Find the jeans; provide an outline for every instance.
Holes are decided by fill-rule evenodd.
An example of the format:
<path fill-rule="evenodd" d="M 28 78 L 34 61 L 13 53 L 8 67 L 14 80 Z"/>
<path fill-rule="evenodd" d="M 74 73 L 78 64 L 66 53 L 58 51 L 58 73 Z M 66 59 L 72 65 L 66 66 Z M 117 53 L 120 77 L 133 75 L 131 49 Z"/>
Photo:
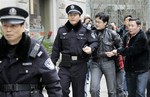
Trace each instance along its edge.
<path fill-rule="evenodd" d="M 113 60 L 109 61 L 108 61 L 101 63 L 95 63 L 94 61 L 91 67 L 91 80 L 90 89 L 91 97 L 100 97 L 100 82 L 103 74 L 104 74 L 106 81 L 107 86 L 108 94 L 109 97 L 116 97 L 116 78 L 115 65 Z"/>
<path fill-rule="evenodd" d="M 124 97 L 124 92 L 123 88 L 124 82 L 124 77 L 125 79 L 124 74 L 125 74 L 124 69 L 120 69 L 122 70 L 116 72 L 116 93 L 117 97 Z"/>
<path fill-rule="evenodd" d="M 145 97 L 145 91 L 147 84 L 148 76 L 148 72 L 142 73 L 138 74 L 140 73 L 132 73 L 126 72 L 126 79 L 127 83 L 128 97 Z"/>
<path fill-rule="evenodd" d="M 149 72 L 148 76 L 147 89 L 147 97 L 150 97 L 150 70 L 147 72 Z"/>
<path fill-rule="evenodd" d="M 88 94 L 89 90 L 88 85 L 90 81 L 90 68 L 92 64 L 92 59 L 89 59 L 88 63 L 87 61 L 87 70 L 85 83 L 85 88 L 84 86 L 85 92 L 85 97 L 88 97 Z"/>
<path fill-rule="evenodd" d="M 123 86 L 124 96 L 127 97 L 127 87 L 126 76 L 125 78 L 126 72 L 124 75 L 124 79 Z"/>

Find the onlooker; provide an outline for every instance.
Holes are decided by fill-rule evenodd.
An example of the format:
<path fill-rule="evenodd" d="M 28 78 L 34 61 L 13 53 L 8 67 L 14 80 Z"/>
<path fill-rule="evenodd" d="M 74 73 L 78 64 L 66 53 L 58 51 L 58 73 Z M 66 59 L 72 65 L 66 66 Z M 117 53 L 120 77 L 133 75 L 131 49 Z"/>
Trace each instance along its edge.
<path fill-rule="evenodd" d="M 125 67 L 126 77 L 127 85 L 128 97 L 145 97 L 145 91 L 147 84 L 148 77 L 149 63 L 149 48 L 147 42 L 147 38 L 145 34 L 141 29 L 141 21 L 137 18 L 130 18 L 129 21 L 129 26 L 128 30 L 129 30 L 127 35 L 125 36 L 124 41 L 124 48 L 120 49 L 114 50 L 113 51 L 114 54 L 118 54 L 118 53 L 124 56 L 126 56 L 125 61 Z"/>
<path fill-rule="evenodd" d="M 43 97 L 42 91 L 45 86 L 46 89 L 49 97 L 62 97 L 62 92 L 60 84 L 60 78 L 59 78 L 56 70 L 54 65 L 49 57 L 48 53 L 44 50 L 44 47 L 39 44 L 36 40 L 34 40 L 27 35 L 25 29 L 25 20 L 28 16 L 28 12 L 23 9 L 16 7 L 6 7 L 1 9 L 0 10 L 0 19 L 2 26 L 2 31 L 3 35 L 1 39 L 0 40 L 0 97 Z"/>
<path fill-rule="evenodd" d="M 91 65 L 92 59 L 91 60 L 92 56 L 90 56 L 89 61 L 87 63 L 87 71 L 85 85 L 85 97 L 89 96 L 88 95 L 88 85 L 90 81 L 90 67 L 92 64 Z M 92 30 L 93 28 L 93 20 L 89 17 L 91 16 L 88 15 L 84 16 L 83 26 L 85 26 L 88 30 Z"/>
<path fill-rule="evenodd" d="M 147 97 L 150 97 L 150 66 L 149 68 L 148 80 L 147 85 Z M 150 54 L 150 28 L 145 32 L 146 34 L 148 39 L 149 51 L 149 56 Z M 150 65 L 150 55 L 149 57 L 149 67 Z"/>
<path fill-rule="evenodd" d="M 94 37 L 92 37 L 90 30 L 89 30 L 82 25 L 80 18 L 81 18 L 82 10 L 78 5 L 72 4 L 68 6 L 67 5 L 66 12 L 68 15 L 68 20 L 66 24 L 58 29 L 58 32 L 56 37 L 54 43 L 52 51 L 51 58 L 55 65 L 60 56 L 60 52 L 62 55 L 62 59 L 59 65 L 60 66 L 59 73 L 62 88 L 63 92 L 63 97 L 69 97 L 70 89 L 69 91 L 70 84 L 72 84 L 73 96 L 74 97 L 84 97 L 84 88 L 87 70 L 87 62 L 89 59 L 89 54 L 90 54 L 97 48 L 98 44 L 97 39 Z"/>
<path fill-rule="evenodd" d="M 117 29 L 117 33 L 119 34 L 122 39 L 123 39 L 123 38 L 128 31 L 128 29 L 129 19 L 133 17 L 130 15 L 126 15 L 124 18 L 123 25 L 120 25 L 122 26 Z"/>
<path fill-rule="evenodd" d="M 93 63 L 91 67 L 91 85 L 90 89 L 91 97 L 99 97 L 100 89 L 100 83 L 103 73 L 106 79 L 108 94 L 109 97 L 116 97 L 116 72 L 115 65 L 113 57 L 111 57 L 107 56 L 106 52 L 108 52 L 114 49 L 114 47 L 116 48 L 120 48 L 122 46 L 122 42 L 121 39 L 118 34 L 114 31 L 107 28 L 106 27 L 108 23 L 109 19 L 109 16 L 106 14 L 102 12 L 96 14 L 95 19 L 95 26 L 96 28 L 95 33 L 98 39 L 99 46 L 97 50 L 93 55 Z"/>
<path fill-rule="evenodd" d="M 126 97 L 124 91 L 123 86 L 124 88 L 124 81 L 125 77 L 124 73 L 125 75 L 124 66 L 124 61 L 122 55 L 117 55 L 116 57 L 116 61 L 118 61 L 114 64 L 116 64 L 116 93 L 117 97 Z"/>
<path fill-rule="evenodd" d="M 113 29 L 115 32 L 118 28 L 115 22 L 112 22 L 109 24 L 113 26 Z"/>
<path fill-rule="evenodd" d="M 83 23 L 83 27 L 84 25 L 87 29 L 91 30 L 93 27 L 93 22 L 91 18 L 89 17 L 85 17 Z"/>
<path fill-rule="evenodd" d="M 114 56 L 115 63 L 116 69 L 116 96 L 119 97 L 124 97 L 125 95 L 123 88 L 124 84 L 124 73 L 125 75 L 124 68 L 124 61 L 122 57 L 122 55 L 117 55 L 119 56 Z M 115 30 L 113 26 L 113 22 L 110 24 L 108 25 L 110 26 L 106 26 L 109 28 L 115 31 Z"/>
<path fill-rule="evenodd" d="M 130 15 L 126 15 L 124 18 L 123 25 L 120 26 L 122 27 L 119 27 L 116 31 L 120 36 L 123 42 L 124 39 L 124 36 L 128 33 L 129 19 L 133 17 Z M 126 77 L 125 76 L 122 78 L 124 79 L 123 86 L 124 96 L 126 97 L 127 95 L 127 88 L 126 81 Z M 123 75 L 125 75 L 125 71 L 124 74 L 123 73 L 123 72 L 122 70 L 122 73 Z M 126 58 L 122 58 L 124 59 Z M 126 60 L 124 60 L 124 61 L 125 61 Z"/>

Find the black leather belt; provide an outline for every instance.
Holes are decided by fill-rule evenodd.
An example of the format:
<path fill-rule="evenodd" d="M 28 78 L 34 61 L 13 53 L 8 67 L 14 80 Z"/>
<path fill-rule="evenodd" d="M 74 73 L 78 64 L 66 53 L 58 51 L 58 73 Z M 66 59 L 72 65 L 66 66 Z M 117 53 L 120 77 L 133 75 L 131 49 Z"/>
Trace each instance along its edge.
<path fill-rule="evenodd" d="M 32 84 L 3 84 L 5 85 L 0 85 L 0 91 L 6 92 L 19 91 L 29 91 L 37 89 L 39 89 L 38 85 Z"/>
<path fill-rule="evenodd" d="M 62 54 L 62 61 L 73 61 L 82 60 L 86 58 L 78 56 L 73 56 L 66 54 Z"/>

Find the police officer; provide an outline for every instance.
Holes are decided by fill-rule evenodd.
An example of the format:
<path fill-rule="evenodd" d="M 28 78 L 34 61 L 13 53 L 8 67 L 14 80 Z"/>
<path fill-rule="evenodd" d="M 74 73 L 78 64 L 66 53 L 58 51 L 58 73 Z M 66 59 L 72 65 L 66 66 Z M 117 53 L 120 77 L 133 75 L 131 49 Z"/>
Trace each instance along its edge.
<path fill-rule="evenodd" d="M 5 7 L 7 8 L 0 9 L 0 19 L 2 26 L 3 35 L 1 39 L 0 40 L 0 97 L 43 97 L 42 91 L 43 87 L 45 87 L 47 91 L 49 97 L 62 97 L 62 93 L 60 84 L 60 80 L 54 65 L 53 64 L 47 53 L 41 45 L 36 41 L 30 38 L 25 32 L 24 26 L 25 20 L 28 16 L 28 15 L 27 11 L 17 7 Z"/>
<path fill-rule="evenodd" d="M 69 91 L 70 83 L 72 83 L 73 97 L 84 97 L 84 87 L 87 69 L 87 64 L 86 64 L 88 60 L 88 55 L 90 54 L 97 48 L 98 44 L 97 39 L 91 34 L 90 30 L 86 29 L 82 24 L 80 18 L 83 11 L 82 10 L 78 5 L 70 4 L 72 5 L 67 6 L 66 11 L 66 12 L 68 15 L 68 20 L 66 24 L 58 29 L 58 32 L 54 42 L 51 58 L 55 65 L 60 56 L 60 52 L 62 55 L 62 59 L 59 65 L 60 67 L 59 71 L 59 75 L 61 80 L 61 84 L 63 93 L 63 97 L 69 97 L 70 89 Z"/>

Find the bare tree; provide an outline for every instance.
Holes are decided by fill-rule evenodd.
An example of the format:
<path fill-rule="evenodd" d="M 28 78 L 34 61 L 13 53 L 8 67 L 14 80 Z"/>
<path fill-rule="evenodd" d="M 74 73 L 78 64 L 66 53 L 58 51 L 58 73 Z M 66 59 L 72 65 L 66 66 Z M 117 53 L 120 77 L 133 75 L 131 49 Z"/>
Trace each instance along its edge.
<path fill-rule="evenodd" d="M 147 10 L 147 4 L 148 0 L 90 0 L 89 4 L 92 6 L 90 8 L 91 12 L 91 16 L 94 17 L 96 13 L 103 11 L 109 14 L 110 16 L 110 21 L 114 21 L 115 22 L 119 25 L 121 25 L 124 17 L 125 15 L 129 15 L 129 14 L 133 16 L 134 17 L 139 17 L 143 22 L 143 27 L 145 31 L 146 22 L 147 18 L 146 19 L 147 13 L 146 14 Z"/>

